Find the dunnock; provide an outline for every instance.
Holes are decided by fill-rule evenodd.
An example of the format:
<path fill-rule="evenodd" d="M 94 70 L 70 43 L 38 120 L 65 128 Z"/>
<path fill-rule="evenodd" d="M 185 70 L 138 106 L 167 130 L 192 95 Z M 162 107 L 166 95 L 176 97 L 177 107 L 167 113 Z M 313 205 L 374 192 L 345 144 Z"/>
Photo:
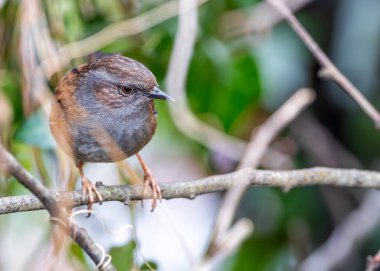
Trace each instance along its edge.
<path fill-rule="evenodd" d="M 81 176 L 83 197 L 88 193 L 88 209 L 91 210 L 94 199 L 93 192 L 101 203 L 102 197 L 95 187 L 84 175 L 83 168 L 84 162 L 112 162 L 119 161 L 136 154 L 144 172 L 144 194 L 149 185 L 152 189 L 154 196 L 152 206 L 152 212 L 157 204 L 157 199 L 161 199 L 161 191 L 159 186 L 152 174 L 138 153 L 151 139 L 156 129 L 156 112 L 154 106 L 153 99 L 174 100 L 159 89 L 155 76 L 142 64 L 132 59 L 118 55 L 104 57 L 92 63 L 80 65 L 69 72 L 61 79 L 55 91 L 50 118 L 50 129 L 59 146 L 69 155 L 73 158 Z"/>

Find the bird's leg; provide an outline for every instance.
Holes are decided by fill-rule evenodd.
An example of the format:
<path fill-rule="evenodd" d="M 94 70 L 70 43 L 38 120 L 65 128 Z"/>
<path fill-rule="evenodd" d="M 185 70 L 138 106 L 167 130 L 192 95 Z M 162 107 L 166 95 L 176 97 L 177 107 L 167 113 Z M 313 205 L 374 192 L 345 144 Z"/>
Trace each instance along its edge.
<path fill-rule="evenodd" d="M 159 185 L 155 179 L 155 178 L 141 157 L 138 152 L 136 155 L 140 163 L 144 173 L 144 181 L 143 196 L 144 196 L 149 185 L 151 187 L 153 195 L 152 209 L 150 210 L 152 211 L 156 208 L 158 198 L 161 202 L 162 197 L 161 190 Z"/>
<path fill-rule="evenodd" d="M 92 184 L 90 180 L 85 177 L 83 169 L 83 162 L 82 162 L 80 163 L 79 163 L 77 167 L 78 167 L 81 178 L 82 188 L 82 198 L 84 201 L 87 193 L 88 197 L 88 203 L 87 205 L 89 212 L 90 210 L 91 212 L 94 201 L 94 197 L 93 193 L 94 193 L 96 197 L 97 197 L 101 204 L 103 200 L 102 197 L 95 186 Z M 91 213 L 90 212 L 88 216 L 90 216 Z"/>

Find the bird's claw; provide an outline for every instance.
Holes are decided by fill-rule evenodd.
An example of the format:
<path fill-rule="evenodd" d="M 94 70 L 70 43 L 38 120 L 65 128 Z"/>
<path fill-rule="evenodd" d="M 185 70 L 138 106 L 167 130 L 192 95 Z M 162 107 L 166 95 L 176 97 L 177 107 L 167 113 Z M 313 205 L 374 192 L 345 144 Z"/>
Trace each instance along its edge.
<path fill-rule="evenodd" d="M 88 196 L 88 202 L 87 207 L 89 212 L 87 217 L 89 217 L 91 214 L 92 208 L 94 201 L 94 193 L 95 195 L 95 196 L 99 201 L 101 205 L 103 201 L 102 197 L 97 189 L 87 178 L 83 177 L 82 180 L 82 199 L 85 200 L 86 198 L 86 193 Z"/>
<path fill-rule="evenodd" d="M 157 206 L 157 200 L 162 200 L 162 196 L 161 189 L 158 183 L 153 175 L 150 171 L 147 171 L 144 176 L 144 182 L 143 193 L 143 197 L 145 196 L 147 189 L 149 186 L 152 190 L 153 197 L 152 200 L 152 207 L 151 211 L 152 213 Z M 142 204 L 143 206 L 143 201 Z"/>

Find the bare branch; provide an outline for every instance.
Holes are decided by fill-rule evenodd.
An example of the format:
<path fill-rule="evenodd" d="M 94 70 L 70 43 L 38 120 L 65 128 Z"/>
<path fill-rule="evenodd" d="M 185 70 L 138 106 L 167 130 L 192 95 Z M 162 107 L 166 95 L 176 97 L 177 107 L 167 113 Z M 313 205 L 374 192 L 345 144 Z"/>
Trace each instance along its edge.
<path fill-rule="evenodd" d="M 291 188 L 304 186 L 323 185 L 345 187 L 376 188 L 380 188 L 380 173 L 372 171 L 349 169 L 338 169 L 322 167 L 311 168 L 295 170 L 280 171 L 257 170 L 250 168 L 245 168 L 228 174 L 212 176 L 193 181 L 185 182 L 161 183 L 160 186 L 163 190 L 162 195 L 164 199 L 169 199 L 182 198 L 193 199 L 197 196 L 226 190 L 236 185 L 247 184 L 252 186 L 279 187 L 288 192 Z M 106 186 L 98 183 L 97 188 L 105 201 L 118 201 L 127 203 L 132 200 L 151 199 L 153 196 L 149 190 L 143 198 L 143 185 L 126 185 Z M 5 197 L 0 199 L 0 214 L 37 210 L 44 208 L 40 201 L 33 195 L 19 196 Z M 63 206 L 72 207 L 82 206 L 87 204 L 87 200 L 81 200 L 81 190 L 69 192 L 52 192 L 55 201 Z"/>
<path fill-rule="evenodd" d="M 285 17 L 289 24 L 298 35 L 311 52 L 322 67 L 322 69 L 319 75 L 325 78 L 330 79 L 334 81 L 351 97 L 372 120 L 377 128 L 380 129 L 380 114 L 377 110 L 347 78 L 342 74 L 322 50 L 296 18 L 291 11 L 285 4 L 282 0 L 265 0 L 269 3 L 281 14 Z"/>

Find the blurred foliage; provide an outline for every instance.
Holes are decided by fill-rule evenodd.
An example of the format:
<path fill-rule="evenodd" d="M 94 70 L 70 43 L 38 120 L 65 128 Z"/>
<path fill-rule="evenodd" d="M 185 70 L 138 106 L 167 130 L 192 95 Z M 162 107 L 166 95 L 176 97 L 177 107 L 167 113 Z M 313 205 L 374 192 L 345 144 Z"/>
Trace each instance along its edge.
<path fill-rule="evenodd" d="M 232 269 L 238 271 L 263 270 L 267 271 L 274 270 L 294 270 L 294 266 L 291 266 L 291 257 L 287 256 L 283 257 L 284 254 L 289 254 L 289 248 L 285 248 L 287 244 L 286 239 L 282 241 L 280 236 L 273 236 L 265 238 L 251 238 L 245 241 L 242 245 L 240 253 L 236 256 L 235 264 Z M 274 242 L 277 246 L 273 247 Z"/>
<path fill-rule="evenodd" d="M 233 55 L 225 45 L 219 41 L 206 39 L 203 48 L 196 47 L 196 52 L 197 58 L 193 58 L 189 73 L 188 84 L 188 93 L 190 104 L 196 113 L 200 114 L 204 114 L 212 112 L 212 117 L 206 118 L 208 120 L 217 118 L 215 125 L 222 124 L 221 130 L 230 131 L 235 121 L 241 124 L 247 122 L 241 121 L 240 115 L 242 115 L 251 107 L 258 103 L 258 99 L 260 95 L 259 77 L 255 59 L 246 52 L 241 52 L 237 55 Z M 199 85 L 199 81 L 205 82 Z M 213 81 L 208 79 L 213 77 Z"/>
<path fill-rule="evenodd" d="M 54 140 L 50 133 L 47 116 L 45 114 L 42 110 L 38 110 L 26 119 L 15 132 L 14 137 L 15 140 L 31 146 L 35 146 L 41 149 L 52 149 L 55 145 Z"/>
<path fill-rule="evenodd" d="M 264 77 L 266 65 L 273 63 L 278 67 L 279 58 L 264 58 L 259 46 L 265 46 L 266 32 L 257 44 L 238 37 L 234 40 L 225 40 L 219 26 L 222 15 L 229 11 L 251 6 L 259 1 L 241 0 L 226 0 L 222 1 L 209 1 L 199 9 L 199 33 L 188 75 L 187 92 L 191 109 L 201 119 L 224 132 L 248 140 L 251 130 L 271 113 L 262 107 L 263 101 L 268 97 L 270 81 L 280 77 Z M 295 263 L 303 259 L 299 254 L 306 254 L 326 240 L 334 227 L 334 218 L 319 188 L 307 188 L 297 189 L 285 194 L 276 189 L 255 189 L 248 191 L 242 202 L 237 217 L 250 217 L 256 225 L 255 232 L 228 261 L 229 270 L 294 270 Z M 23 1 L 0 1 L 0 90 L 8 99 L 13 111 L 13 122 L 5 131 L 10 139 L 7 145 L 27 169 L 36 172 L 43 179 L 44 174 L 36 164 L 36 149 L 42 150 L 42 160 L 52 155 L 54 145 L 47 127 L 47 118 L 40 109 L 27 117 L 23 106 L 24 79 L 20 54 L 20 6 Z M 319 97 L 313 110 L 323 124 L 330 128 L 336 138 L 357 156 L 362 163 L 376 169 L 380 168 L 378 157 L 380 146 L 378 132 L 374 130 L 371 123 L 360 111 L 340 106 L 331 100 L 326 87 L 315 75 L 318 68 L 304 49 L 298 50 L 297 45 L 277 43 L 278 55 L 286 55 L 288 49 L 298 54 L 299 60 L 285 63 L 285 69 L 292 65 L 301 67 L 304 74 L 295 76 L 304 76 L 300 82 L 308 82 L 317 89 Z M 148 0 L 142 1 L 61 0 L 55 1 L 42 0 L 41 5 L 43 14 L 47 19 L 47 27 L 56 46 L 88 37 L 110 24 L 136 16 L 164 2 Z M 100 50 L 104 52 L 119 53 L 143 62 L 156 76 L 163 89 L 165 89 L 165 76 L 177 28 L 177 18 L 172 18 L 140 34 L 114 41 Z M 339 38 L 330 26 L 339 10 L 339 1 L 317 1 L 300 13 L 300 19 L 326 51 Z M 166 106 L 161 103 L 157 105 L 160 114 L 160 132 L 169 137 L 176 137 L 191 148 L 198 148 L 200 156 L 213 156 L 208 150 L 195 143 L 181 138 L 168 116 Z M 129 242 L 123 246 L 111 248 L 110 253 L 117 270 L 129 270 L 134 267 L 135 243 Z M 4 175 L 0 183 L 0 195 L 26 194 L 25 190 L 11 178 L 3 184 Z M 379 235 L 375 235 L 363 248 L 360 265 L 364 262 L 365 256 L 375 251 L 380 245 Z M 72 66 L 85 62 L 85 58 L 71 60 L 70 66 L 52 77 L 48 84 L 52 93 L 59 78 Z M 312 165 L 299 145 L 298 153 L 293 159 L 295 165 L 305 167 Z M 298 253 L 297 242 L 291 238 L 302 230 L 306 232 L 301 241 L 311 246 Z M 70 248 L 71 254 L 86 267 L 87 263 L 80 248 L 74 244 Z M 298 38 L 283 24 L 278 34 L 293 40 Z M 281 102 L 283 96 L 290 96 L 277 88 L 271 98 L 276 103 Z M 283 82 L 276 82 L 277 86 L 297 85 L 292 78 L 285 78 Z M 204 167 L 213 174 L 214 165 L 205 163 Z M 370 99 L 379 100 L 378 90 Z M 324 142 L 314 142 L 316 147 Z M 148 270 L 143 265 L 139 270 Z"/>

